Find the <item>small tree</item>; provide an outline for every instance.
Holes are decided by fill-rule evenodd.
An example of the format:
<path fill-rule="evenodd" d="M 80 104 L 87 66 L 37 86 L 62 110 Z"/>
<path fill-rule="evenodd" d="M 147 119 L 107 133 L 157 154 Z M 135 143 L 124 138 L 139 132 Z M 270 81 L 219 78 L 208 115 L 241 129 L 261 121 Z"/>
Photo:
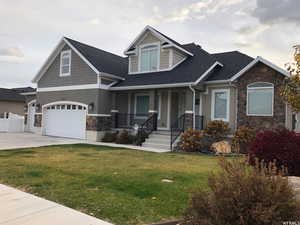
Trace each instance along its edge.
<path fill-rule="evenodd" d="M 300 110 L 300 45 L 296 46 L 295 45 L 296 52 L 295 50 L 294 58 L 295 62 L 288 64 L 287 63 L 287 68 L 291 75 L 291 76 L 286 79 L 285 87 L 281 90 L 281 94 L 283 97 L 286 103 L 291 106 L 292 110 L 295 112 L 299 112 Z"/>

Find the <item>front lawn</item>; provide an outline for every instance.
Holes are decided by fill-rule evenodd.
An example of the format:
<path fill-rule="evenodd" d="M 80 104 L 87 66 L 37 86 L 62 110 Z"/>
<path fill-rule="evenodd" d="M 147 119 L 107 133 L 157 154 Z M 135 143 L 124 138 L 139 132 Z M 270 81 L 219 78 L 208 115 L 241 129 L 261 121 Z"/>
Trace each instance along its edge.
<path fill-rule="evenodd" d="M 147 224 L 160 221 L 180 218 L 188 200 L 189 192 L 197 187 L 207 188 L 207 178 L 210 172 L 217 169 L 217 158 L 212 156 L 177 154 L 161 154 L 115 148 L 86 145 L 69 145 L 61 146 L 46 147 L 0 152 L 0 182 L 23 190 L 81 211 L 118 225 L 135 225 Z M 169 179 L 175 181 L 172 183 L 162 182 L 161 179 Z"/>

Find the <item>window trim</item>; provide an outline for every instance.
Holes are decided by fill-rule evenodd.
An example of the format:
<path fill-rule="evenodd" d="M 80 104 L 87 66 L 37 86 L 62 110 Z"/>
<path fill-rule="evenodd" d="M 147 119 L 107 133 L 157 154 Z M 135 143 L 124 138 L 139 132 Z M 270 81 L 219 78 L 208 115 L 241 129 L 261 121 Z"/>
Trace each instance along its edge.
<path fill-rule="evenodd" d="M 213 89 L 212 91 L 211 100 L 212 104 L 211 105 L 211 119 L 214 120 L 221 120 L 225 122 L 229 122 L 230 114 L 230 89 Z M 226 118 L 215 118 L 215 94 L 219 92 L 225 92 L 227 95 L 227 102 L 226 109 L 227 113 Z"/>
<path fill-rule="evenodd" d="M 160 71 L 160 53 L 161 49 L 160 42 L 153 42 L 155 43 L 151 43 L 140 45 L 139 47 L 138 64 L 138 73 L 147 73 L 156 72 Z M 156 46 L 158 48 L 158 52 L 157 56 L 158 54 L 157 66 L 157 70 L 143 71 L 141 71 L 141 57 L 142 49 L 146 47 L 148 47 L 149 46 Z"/>
<path fill-rule="evenodd" d="M 60 56 L 60 77 L 70 76 L 71 74 L 71 68 L 72 52 L 70 48 L 69 50 L 67 50 L 61 51 Z M 69 53 L 70 60 L 69 61 L 69 73 L 62 73 L 62 64 L 63 54 L 65 53 Z"/>
<path fill-rule="evenodd" d="M 247 85 L 247 94 L 246 111 L 246 115 L 249 116 L 256 116 L 273 117 L 274 115 L 274 84 L 269 82 L 254 82 Z M 253 90 L 258 90 L 260 89 L 272 89 L 272 113 L 270 114 L 250 114 L 249 111 L 249 89 L 250 91 Z M 249 87 L 249 86 L 257 83 L 261 83 L 270 84 L 273 86 L 271 87 Z"/>
<path fill-rule="evenodd" d="M 147 116 L 137 116 L 137 97 L 141 96 L 145 96 L 149 97 L 149 102 L 150 100 L 150 95 L 145 93 L 137 93 L 139 94 L 135 94 L 134 110 L 134 117 L 137 119 L 146 119 L 149 117 Z"/>

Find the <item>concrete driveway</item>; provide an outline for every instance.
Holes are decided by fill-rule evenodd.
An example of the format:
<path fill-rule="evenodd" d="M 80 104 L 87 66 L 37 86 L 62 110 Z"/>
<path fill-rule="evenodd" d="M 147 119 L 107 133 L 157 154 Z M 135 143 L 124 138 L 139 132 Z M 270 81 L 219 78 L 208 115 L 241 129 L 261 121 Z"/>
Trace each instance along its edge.
<path fill-rule="evenodd" d="M 71 144 L 81 143 L 84 141 L 76 139 L 60 138 L 55 137 L 43 136 L 38 134 L 28 133 L 0 133 L 0 150 L 11 149 L 24 148 L 37 147 L 54 145 Z"/>

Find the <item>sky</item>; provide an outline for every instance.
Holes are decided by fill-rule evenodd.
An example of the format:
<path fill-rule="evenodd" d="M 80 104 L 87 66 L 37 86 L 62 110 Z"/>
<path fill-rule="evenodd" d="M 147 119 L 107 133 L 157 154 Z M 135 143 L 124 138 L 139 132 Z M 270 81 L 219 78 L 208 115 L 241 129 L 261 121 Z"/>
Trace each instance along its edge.
<path fill-rule="evenodd" d="M 10 88 L 24 86 L 35 86 L 31 83 L 32 79 L 63 36 L 69 37 L 110 52 L 123 56 L 123 52 L 146 25 L 150 25 L 157 29 L 171 38 L 182 44 L 194 42 L 210 53 L 238 50 L 253 57 L 261 56 L 281 67 L 285 64 L 292 61 L 293 46 L 300 43 L 300 0 L 84 0 L 0 0 L 0 87 Z"/>

